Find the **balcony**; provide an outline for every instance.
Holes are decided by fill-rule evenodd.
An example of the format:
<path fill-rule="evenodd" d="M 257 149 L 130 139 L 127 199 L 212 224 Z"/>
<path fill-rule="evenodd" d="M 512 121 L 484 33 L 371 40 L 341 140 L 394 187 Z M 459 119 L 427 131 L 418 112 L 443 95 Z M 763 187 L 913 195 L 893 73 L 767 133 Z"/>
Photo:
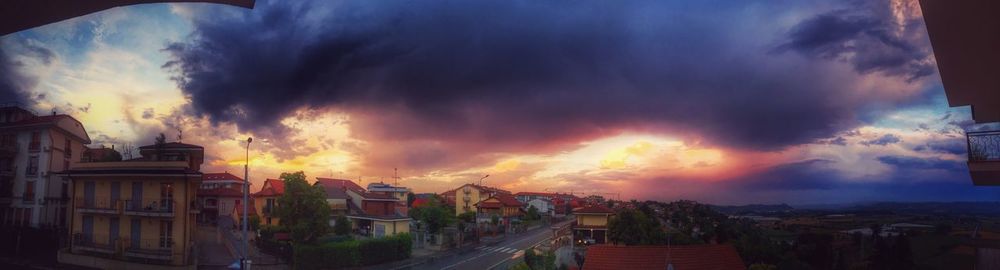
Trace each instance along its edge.
<path fill-rule="evenodd" d="M 120 210 L 119 200 L 113 200 L 106 198 L 93 198 L 89 199 L 85 198 L 77 198 L 75 201 L 75 205 L 78 213 L 101 214 L 105 214 L 116 215 L 121 213 Z"/>
<path fill-rule="evenodd" d="M 22 204 L 28 205 L 35 204 L 35 194 L 33 193 L 23 193 L 22 197 Z"/>
<path fill-rule="evenodd" d="M 984 131 L 980 132 L 967 132 L 968 159 L 968 165 L 973 183 L 979 186 L 1000 186 L 1000 131 Z"/>
<path fill-rule="evenodd" d="M 174 217 L 174 201 L 167 199 L 161 199 L 159 200 L 145 200 L 141 201 L 129 200 L 124 200 L 124 207 L 125 205 L 124 214 L 127 215 L 153 217 Z"/>
<path fill-rule="evenodd" d="M 127 257 L 160 260 L 172 260 L 173 256 L 173 240 L 168 238 L 144 238 L 137 240 L 129 240 L 123 241 L 125 246 L 124 254 Z"/>
<path fill-rule="evenodd" d="M 110 254 L 114 254 L 117 249 L 117 241 L 112 240 L 105 234 L 92 234 L 74 233 L 72 239 L 72 252 L 92 252 Z"/>

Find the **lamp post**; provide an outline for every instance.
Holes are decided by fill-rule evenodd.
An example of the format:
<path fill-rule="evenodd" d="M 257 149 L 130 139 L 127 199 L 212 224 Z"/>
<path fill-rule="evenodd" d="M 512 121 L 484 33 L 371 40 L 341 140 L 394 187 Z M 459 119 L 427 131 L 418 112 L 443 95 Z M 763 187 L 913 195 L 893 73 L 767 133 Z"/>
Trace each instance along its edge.
<path fill-rule="evenodd" d="M 241 263 L 241 269 L 249 269 L 250 260 L 248 262 L 248 240 L 247 236 L 248 216 L 248 206 L 249 202 L 248 198 L 249 186 L 248 167 L 249 161 L 249 147 L 253 137 L 248 137 L 247 141 L 246 150 L 245 169 L 243 189 L 243 200 L 242 231 L 243 249 Z"/>
<path fill-rule="evenodd" d="M 482 186 L 483 184 L 483 179 L 484 179 L 490 176 L 489 174 L 484 175 L 486 176 L 481 177 L 481 179 L 479 181 L 479 185 Z"/>

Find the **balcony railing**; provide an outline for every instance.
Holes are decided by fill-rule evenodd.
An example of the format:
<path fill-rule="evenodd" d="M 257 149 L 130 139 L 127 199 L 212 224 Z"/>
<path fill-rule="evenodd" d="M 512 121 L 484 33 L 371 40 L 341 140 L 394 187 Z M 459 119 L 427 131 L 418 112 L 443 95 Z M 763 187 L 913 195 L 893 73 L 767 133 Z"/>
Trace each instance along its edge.
<path fill-rule="evenodd" d="M 173 217 L 175 208 L 173 200 L 165 199 L 158 200 L 145 200 L 141 201 L 131 200 L 124 200 L 123 202 L 125 207 L 124 211 L 126 215 L 159 217 Z"/>
<path fill-rule="evenodd" d="M 34 204 L 35 202 L 35 194 L 33 193 L 23 193 L 22 198 L 22 203 L 25 204 Z"/>
<path fill-rule="evenodd" d="M 87 213 L 110 214 L 119 214 L 121 208 L 119 204 L 119 200 L 115 200 L 105 197 L 95 198 L 90 199 L 84 198 L 77 198 L 75 201 L 75 205 L 79 213 Z"/>
<path fill-rule="evenodd" d="M 112 239 L 106 234 L 92 234 L 74 233 L 72 239 L 73 251 L 82 251 L 104 253 L 115 253 L 117 249 L 117 239 Z"/>
<path fill-rule="evenodd" d="M 124 255 L 128 257 L 139 258 L 165 260 L 171 260 L 173 255 L 173 240 L 169 238 L 142 238 L 137 241 L 133 239 L 128 239 L 122 242 L 125 246 Z"/>
<path fill-rule="evenodd" d="M 1000 131 L 984 131 L 980 132 L 967 132 L 968 156 L 968 160 L 971 162 L 1000 161 Z"/>

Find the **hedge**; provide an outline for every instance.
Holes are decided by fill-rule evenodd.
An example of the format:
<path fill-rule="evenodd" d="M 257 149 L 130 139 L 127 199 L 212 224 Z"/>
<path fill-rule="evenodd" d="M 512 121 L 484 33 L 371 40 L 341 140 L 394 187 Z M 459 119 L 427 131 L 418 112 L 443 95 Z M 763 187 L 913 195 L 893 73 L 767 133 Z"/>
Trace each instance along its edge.
<path fill-rule="evenodd" d="M 314 245 L 303 244 L 294 246 L 294 265 L 296 269 L 333 269 L 357 266 L 367 266 L 405 259 L 409 258 L 412 246 L 410 234 L 398 234 L 400 235 L 364 240 L 354 240 L 339 242 L 330 242 Z"/>

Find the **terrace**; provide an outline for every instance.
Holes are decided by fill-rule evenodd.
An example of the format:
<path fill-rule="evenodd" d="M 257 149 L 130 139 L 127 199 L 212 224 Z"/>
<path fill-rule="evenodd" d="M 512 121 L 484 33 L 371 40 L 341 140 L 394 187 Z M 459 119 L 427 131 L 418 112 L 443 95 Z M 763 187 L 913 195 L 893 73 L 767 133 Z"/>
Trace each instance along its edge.
<path fill-rule="evenodd" d="M 128 200 L 124 200 L 125 209 L 124 211 L 126 215 L 156 217 L 174 217 L 174 200 L 162 199 L 160 200 L 146 200 L 142 201 Z"/>
<path fill-rule="evenodd" d="M 968 161 L 968 165 L 973 183 L 980 186 L 993 186 L 1000 185 L 1000 131 L 982 131 L 978 132 L 967 132 Z"/>
<path fill-rule="evenodd" d="M 72 239 L 72 248 L 74 252 L 94 252 L 99 253 L 112 254 L 116 252 L 116 247 L 117 241 L 113 241 L 106 235 L 75 233 Z"/>
<path fill-rule="evenodd" d="M 109 198 L 77 198 L 75 201 L 75 206 L 78 213 L 103 214 L 110 214 L 115 215 L 120 213 L 121 208 L 118 203 L 119 200 L 113 200 Z"/>
<path fill-rule="evenodd" d="M 166 238 L 144 238 L 137 241 L 133 240 L 128 242 L 124 252 L 124 255 L 128 257 L 159 260 L 171 260 L 173 257 L 173 240 Z"/>

